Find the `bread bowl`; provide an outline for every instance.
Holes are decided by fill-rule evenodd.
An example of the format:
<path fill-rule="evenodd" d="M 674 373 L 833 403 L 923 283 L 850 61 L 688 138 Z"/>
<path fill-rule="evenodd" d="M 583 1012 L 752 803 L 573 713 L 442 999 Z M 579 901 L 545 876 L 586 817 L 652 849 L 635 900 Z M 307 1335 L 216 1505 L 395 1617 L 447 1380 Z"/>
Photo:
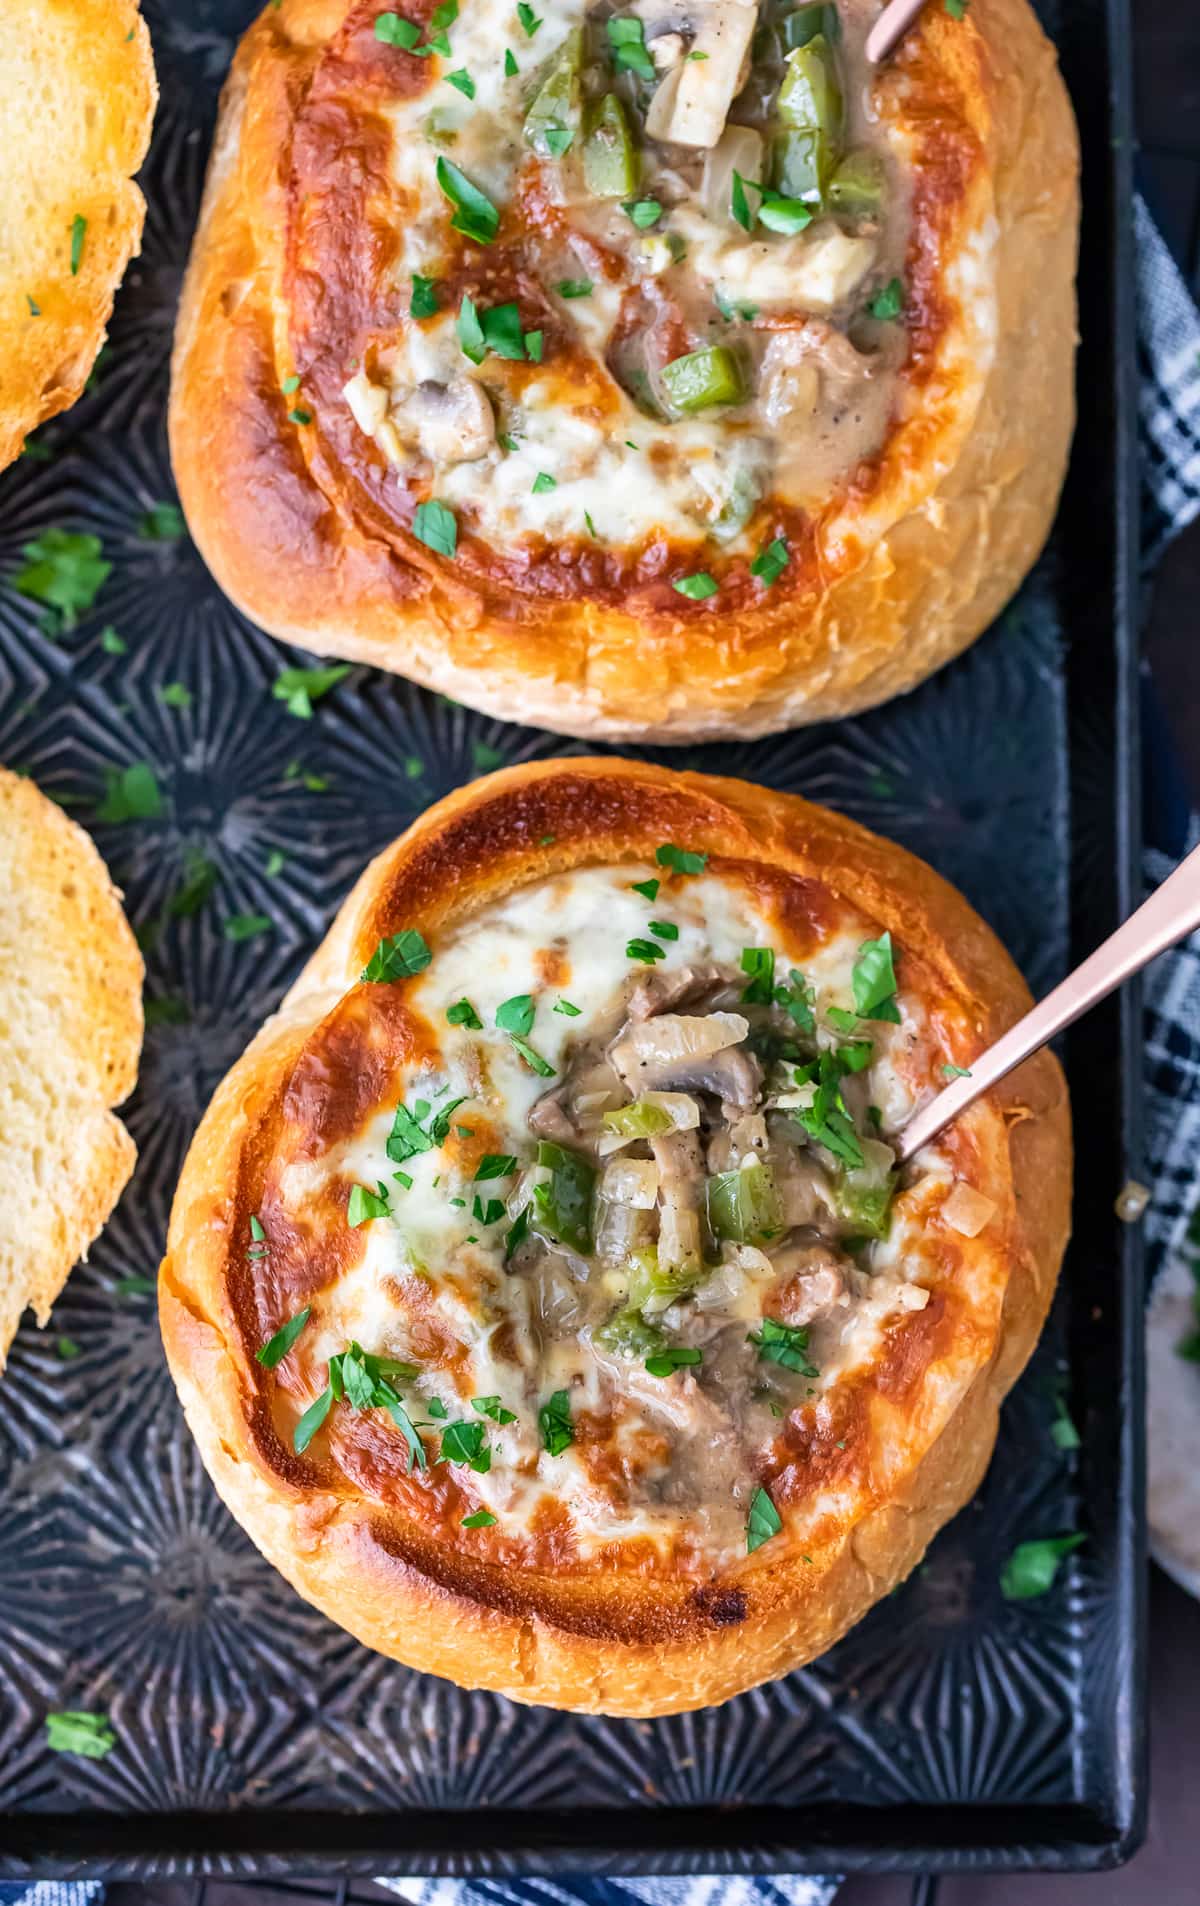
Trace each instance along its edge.
<path fill-rule="evenodd" d="M 43 1327 L 70 1271 L 98 1235 L 134 1169 L 134 1141 L 113 1112 L 135 1084 L 143 1028 L 141 956 L 106 868 L 91 839 L 29 780 L 0 768 L 0 1371 L 24 1310 L 31 1305 Z"/>
<path fill-rule="evenodd" d="M 894 1178 L 887 1140 L 915 1104 L 1027 1009 L 1026 989 L 998 942 L 957 893 L 903 850 L 800 798 L 615 758 L 527 764 L 470 784 L 434 807 L 366 869 L 298 983 L 220 1087 L 192 1145 L 174 1204 L 159 1290 L 163 1341 L 185 1412 L 216 1487 L 257 1545 L 301 1594 L 373 1649 L 464 1685 L 578 1710 L 650 1716 L 715 1703 L 817 1655 L 903 1577 L 980 1481 L 993 1445 L 999 1404 L 1035 1344 L 1055 1282 L 1069 1222 L 1070 1116 L 1058 1063 L 1042 1053 Z"/>
<path fill-rule="evenodd" d="M 133 179 L 148 150 L 157 92 L 149 35 L 135 0 L 0 0 L 0 123 L 5 131 L 0 147 L 0 470 L 20 454 L 27 433 L 77 400 L 93 368 L 124 270 L 139 250 L 146 204 Z"/>
<path fill-rule="evenodd" d="M 841 0 L 839 8 L 733 0 L 640 0 L 609 18 L 575 0 L 513 11 L 508 1 L 280 0 L 245 36 L 230 77 L 177 331 L 171 411 L 173 466 L 192 534 L 224 590 L 270 633 L 313 650 L 391 668 L 489 713 L 587 737 L 751 735 L 852 712 L 908 689 L 972 641 L 1008 598 L 1043 545 L 1072 431 L 1077 136 L 1054 56 L 1025 0 L 976 0 L 960 19 L 933 5 L 873 81 L 861 55 L 875 0 Z"/>

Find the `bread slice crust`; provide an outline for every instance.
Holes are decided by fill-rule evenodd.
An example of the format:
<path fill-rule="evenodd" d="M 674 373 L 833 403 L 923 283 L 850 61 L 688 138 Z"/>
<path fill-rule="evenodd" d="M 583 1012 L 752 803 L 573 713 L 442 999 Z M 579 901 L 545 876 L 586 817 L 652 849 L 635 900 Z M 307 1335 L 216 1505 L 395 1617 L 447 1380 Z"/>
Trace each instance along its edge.
<path fill-rule="evenodd" d="M 146 207 L 134 178 L 147 153 L 158 94 L 149 35 L 134 0 L 0 0 L 0 126 L 0 469 L 20 455 L 26 437 L 48 418 L 70 407 L 82 393 L 105 338 L 117 288 L 140 246 Z"/>
<path fill-rule="evenodd" d="M 135 1168 L 135 1143 L 111 1109 L 126 1098 L 135 1084 L 143 1031 L 141 955 L 104 862 L 89 836 L 28 780 L 0 768 L 0 1371 L 24 1310 L 31 1306 L 42 1327 L 71 1270 L 100 1232 Z"/>

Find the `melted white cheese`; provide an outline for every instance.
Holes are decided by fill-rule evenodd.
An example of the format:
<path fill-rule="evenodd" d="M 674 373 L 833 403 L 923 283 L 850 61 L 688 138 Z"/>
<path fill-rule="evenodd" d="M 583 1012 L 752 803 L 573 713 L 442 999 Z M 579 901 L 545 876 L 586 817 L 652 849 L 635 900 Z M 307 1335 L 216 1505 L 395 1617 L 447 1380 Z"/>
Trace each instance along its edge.
<path fill-rule="evenodd" d="M 614 1005 L 633 970 L 626 943 L 648 934 L 650 920 L 669 920 L 679 929 L 658 972 L 712 960 L 736 970 L 745 946 L 775 946 L 789 965 L 778 928 L 739 887 L 709 874 L 666 882 L 653 903 L 632 888 L 662 871 L 636 865 L 575 871 L 516 892 L 436 943 L 430 966 L 408 985 L 407 1002 L 435 1028 L 440 1050 L 434 1064 L 396 1076 L 394 1101 L 434 1108 L 462 1098 L 449 1120 L 447 1143 L 395 1163 L 386 1155 L 393 1109 L 381 1109 L 354 1138 L 312 1164 L 291 1168 L 282 1187 L 287 1202 L 300 1207 L 322 1178 L 340 1176 L 389 1191 L 390 1215 L 360 1227 L 361 1258 L 319 1305 L 306 1350 L 318 1364 L 356 1340 L 366 1351 L 420 1363 L 419 1376 L 403 1389 L 415 1418 L 440 1404 L 447 1420 L 484 1420 L 493 1462 L 487 1474 L 455 1473 L 509 1534 L 525 1531 L 547 1492 L 569 1505 L 581 1555 L 616 1537 L 672 1534 L 680 1512 L 635 1492 L 621 1499 L 597 1486 L 576 1446 L 550 1457 L 538 1432 L 537 1411 L 555 1391 L 568 1391 L 572 1415 L 603 1408 L 616 1370 L 623 1398 L 613 1431 L 619 1448 L 632 1449 L 647 1430 L 698 1435 L 712 1410 L 689 1377 L 666 1383 L 578 1335 L 544 1338 L 535 1325 L 529 1279 L 504 1269 L 504 1244 L 513 1211 L 488 1225 L 473 1211 L 474 1199 L 512 1198 L 516 1177 L 474 1184 L 455 1162 L 459 1126 L 487 1138 L 486 1150 L 530 1159 L 529 1111 L 553 1082 L 533 1073 L 494 1022 L 503 1002 L 530 993 L 537 1006 L 529 1043 L 561 1075 L 578 1043 L 612 1036 Z M 882 1331 L 927 1296 L 909 1282 L 921 1269 L 920 1233 L 898 1221 L 889 1240 L 876 1246 L 872 1284 L 822 1327 L 820 1372 L 808 1393 L 818 1397 L 877 1354 Z M 924 1033 L 922 1010 L 902 994 L 903 1024 L 872 1023 L 877 1059 L 863 1079 L 875 1103 L 886 1104 L 886 1128 L 907 1113 L 911 1099 L 893 1060 Z M 803 958 L 819 1011 L 852 1004 L 851 973 L 861 936 L 842 931 Z M 442 1332 L 467 1350 L 471 1386 L 465 1399 L 445 1372 L 421 1359 L 412 1326 L 427 1323 L 430 1296 Z M 729 1500 L 697 1511 L 710 1550 L 732 1556 L 743 1541 L 745 1498 Z M 494 1397 L 516 1420 L 502 1426 L 471 1412 L 470 1397 Z M 484 1024 L 483 1032 L 446 1023 L 446 1010 L 466 998 Z M 731 1317 L 761 1318 L 761 1286 L 750 1281 Z M 566 966 L 562 982 L 546 986 L 541 977 L 548 956 Z M 562 998 L 580 1009 L 577 1017 L 553 1010 Z M 931 1178 L 946 1169 L 930 1148 Z M 427 1300 L 413 1309 L 410 1297 L 423 1288 Z"/>

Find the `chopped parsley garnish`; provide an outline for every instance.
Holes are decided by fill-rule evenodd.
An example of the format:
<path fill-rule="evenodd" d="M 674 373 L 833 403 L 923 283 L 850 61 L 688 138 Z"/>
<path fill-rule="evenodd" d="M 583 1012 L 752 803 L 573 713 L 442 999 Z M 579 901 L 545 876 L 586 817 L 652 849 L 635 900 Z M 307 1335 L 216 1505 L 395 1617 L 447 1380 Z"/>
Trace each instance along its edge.
<path fill-rule="evenodd" d="M 412 531 L 416 538 L 436 553 L 449 558 L 454 557 L 457 546 L 457 520 L 452 510 L 439 501 L 430 500 L 420 504 L 414 512 Z"/>
<path fill-rule="evenodd" d="M 736 169 L 732 173 L 730 207 L 731 213 L 735 221 L 747 232 L 751 231 L 754 221 L 747 195 L 747 187 L 760 192 L 762 187 L 756 181 L 746 181 Z"/>
<path fill-rule="evenodd" d="M 625 950 L 627 958 L 649 964 L 665 958 L 665 949 L 655 942 L 636 936 L 627 942 Z"/>
<path fill-rule="evenodd" d="M 874 1051 L 873 1043 L 869 1040 L 857 1040 L 837 1045 L 835 1056 L 843 1072 L 853 1074 L 863 1071 L 871 1062 Z"/>
<path fill-rule="evenodd" d="M 441 190 L 455 208 L 451 224 L 453 228 L 479 244 L 488 244 L 495 238 L 499 225 L 499 212 L 485 194 L 471 182 L 461 170 L 440 154 L 436 163 L 436 177 Z"/>
<path fill-rule="evenodd" d="M 423 318 L 435 315 L 438 311 L 437 280 L 414 272 L 411 276 L 410 315 L 415 318 Z"/>
<path fill-rule="evenodd" d="M 164 706 L 180 711 L 191 709 L 193 698 L 192 692 L 182 682 L 175 681 L 159 686 L 155 691 Z"/>
<path fill-rule="evenodd" d="M 902 281 L 895 277 L 867 302 L 866 309 L 870 316 L 883 321 L 893 321 L 900 317 L 903 308 L 904 296 Z"/>
<path fill-rule="evenodd" d="M 864 1155 L 852 1121 L 848 1115 L 840 1087 L 841 1069 L 834 1054 L 824 1050 L 816 1061 L 796 1070 L 797 1084 L 817 1083 L 814 1097 L 810 1107 L 794 1109 L 792 1115 L 806 1133 L 844 1163 L 856 1169 L 864 1164 Z"/>
<path fill-rule="evenodd" d="M 656 223 L 662 212 L 661 203 L 653 198 L 623 203 L 622 208 L 638 229 L 647 229 Z"/>
<path fill-rule="evenodd" d="M 578 299 L 590 295 L 594 287 L 593 281 L 586 279 L 560 280 L 556 287 L 559 295 L 565 300 Z"/>
<path fill-rule="evenodd" d="M 759 1332 L 748 1335 L 747 1341 L 757 1347 L 759 1361 L 777 1364 L 808 1378 L 816 1378 L 821 1373 L 807 1358 L 809 1335 L 808 1329 L 789 1326 L 777 1320 L 763 1316 Z"/>
<path fill-rule="evenodd" d="M 486 1434 L 482 1424 L 469 1421 L 457 1421 L 447 1425 L 442 1434 L 439 1461 L 468 1466 L 479 1475 L 487 1473 L 491 1465 L 491 1451 L 486 1442 Z"/>
<path fill-rule="evenodd" d="M 106 1715 L 85 1711 L 67 1710 L 47 1713 L 46 1717 L 47 1745 L 51 1751 L 74 1754 L 91 1759 L 102 1759 L 116 1746 L 116 1738 Z"/>
<path fill-rule="evenodd" d="M 858 1013 L 834 1006 L 829 1006 L 826 1010 L 826 1016 L 831 1024 L 839 1031 L 850 1033 L 854 1031 L 858 1023 Z"/>
<path fill-rule="evenodd" d="M 700 875 L 707 865 L 708 855 L 681 849 L 672 843 L 664 843 L 656 849 L 655 858 L 658 864 L 680 875 Z"/>
<path fill-rule="evenodd" d="M 101 647 L 104 652 L 111 655 L 125 655 L 128 651 L 128 645 L 115 628 L 109 625 L 102 630 L 99 638 Z"/>
<path fill-rule="evenodd" d="M 41 308 L 30 294 L 26 294 L 26 301 L 30 316 L 35 317 L 41 317 Z"/>
<path fill-rule="evenodd" d="M 103 558 L 100 537 L 51 527 L 21 549 L 26 565 L 13 577 L 13 587 L 22 595 L 54 612 L 46 633 L 73 630 L 80 615 L 89 610 L 113 567 Z"/>
<path fill-rule="evenodd" d="M 769 1005 L 774 1002 L 774 985 L 775 953 L 771 948 L 747 947 L 742 950 L 740 963 L 742 971 L 750 977 L 741 995 L 742 1003 Z"/>
<path fill-rule="evenodd" d="M 691 600 L 701 601 L 709 598 L 717 593 L 719 585 L 709 572 L 698 572 L 672 581 L 672 586 L 676 592 Z"/>
<path fill-rule="evenodd" d="M 177 504 L 168 501 L 156 503 L 140 517 L 137 529 L 138 537 L 145 541 L 166 542 L 178 541 L 186 534 L 186 524 L 181 510 Z"/>
<path fill-rule="evenodd" d="M 58 1335 L 55 1344 L 56 1354 L 64 1361 L 72 1360 L 81 1354 L 81 1346 L 73 1339 L 66 1335 Z"/>
<path fill-rule="evenodd" d="M 543 22 L 541 18 L 536 15 L 531 5 L 527 4 L 527 0 L 519 0 L 516 9 L 518 19 L 527 36 L 531 38 L 535 35 Z"/>
<path fill-rule="evenodd" d="M 311 412 L 302 408 L 296 408 L 288 412 L 288 421 L 300 427 L 308 427 L 313 421 Z"/>
<path fill-rule="evenodd" d="M 509 1261 L 528 1235 L 530 1222 L 529 1207 L 525 1206 L 520 1212 L 506 1235 L 505 1244 L 505 1262 Z"/>
<path fill-rule="evenodd" d="M 544 1447 L 548 1454 L 555 1457 L 563 1453 L 574 1441 L 574 1433 L 571 1419 L 569 1394 L 565 1389 L 552 1394 L 539 1411 L 538 1424 Z"/>
<path fill-rule="evenodd" d="M 435 1420 L 446 1420 L 448 1416 L 447 1406 L 438 1398 L 432 1398 L 427 1405 L 428 1415 Z"/>
<path fill-rule="evenodd" d="M 482 1030 L 483 1022 L 470 1002 L 465 997 L 446 1009 L 445 1018 L 449 1024 L 463 1026 L 471 1030 Z"/>
<path fill-rule="evenodd" d="M 455 88 L 468 99 L 473 100 L 476 94 L 476 85 L 469 72 L 465 69 L 460 68 L 443 76 L 446 82 Z"/>
<path fill-rule="evenodd" d="M 547 493 L 556 489 L 557 485 L 556 479 L 547 473 L 539 472 L 535 477 L 532 487 L 532 494 L 537 495 Z"/>
<path fill-rule="evenodd" d="M 425 969 L 431 963 L 432 953 L 422 934 L 414 929 L 403 929 L 394 935 L 382 938 L 360 976 L 362 982 L 392 982 Z"/>
<path fill-rule="evenodd" d="M 543 356 L 543 348 L 544 340 L 543 333 L 540 329 L 525 333 L 523 340 L 527 356 L 531 362 L 541 363 Z"/>
<path fill-rule="evenodd" d="M 1081 1438 L 1071 1416 L 1064 1397 L 1059 1393 L 1055 1398 L 1055 1420 L 1051 1426 L 1050 1433 L 1052 1441 L 1060 1451 L 1068 1452 L 1081 1447 Z"/>
<path fill-rule="evenodd" d="M 521 1058 L 539 1076 L 546 1078 L 555 1077 L 555 1068 L 522 1037 L 517 1035 L 510 1035 L 511 1042 Z"/>
<path fill-rule="evenodd" d="M 702 1353 L 701 1349 L 678 1345 L 670 1345 L 645 1359 L 645 1367 L 648 1373 L 656 1377 L 670 1377 L 677 1369 L 702 1364 Z"/>
<path fill-rule="evenodd" d="M 413 1183 L 413 1177 L 402 1170 L 398 1170 L 392 1173 L 393 1179 L 405 1190 L 410 1190 Z M 435 1187 L 438 1181 L 436 1176 L 433 1181 Z"/>
<path fill-rule="evenodd" d="M 504 58 L 504 72 L 506 77 L 515 77 L 519 70 L 517 61 L 511 50 L 506 47 Z"/>
<path fill-rule="evenodd" d="M 616 71 L 628 70 L 653 83 L 657 76 L 653 60 L 645 44 L 643 21 L 635 16 L 609 17 L 606 24 L 613 65 Z"/>
<path fill-rule="evenodd" d="M 299 388 L 301 379 L 298 375 L 293 374 L 287 377 L 282 381 L 281 388 L 284 395 L 293 395 Z"/>
<path fill-rule="evenodd" d="M 590 513 L 584 510 L 584 521 L 589 534 L 592 538 L 598 540 L 598 532 Z"/>
<path fill-rule="evenodd" d="M 389 1193 L 385 1185 L 379 1181 L 377 1192 L 373 1192 L 359 1183 L 351 1187 L 347 1209 L 348 1222 L 353 1229 L 376 1219 L 390 1215 Z"/>
<path fill-rule="evenodd" d="M 498 1223 L 505 1214 L 505 1206 L 502 1200 L 490 1199 L 485 1204 L 480 1196 L 476 1194 L 472 1206 L 472 1214 L 477 1221 L 486 1226 Z"/>
<path fill-rule="evenodd" d="M 556 1013 L 569 1017 L 576 1017 L 581 1016 L 581 1009 L 564 997 L 558 1000 L 552 1009 Z"/>
<path fill-rule="evenodd" d="M 480 1161 L 474 1173 L 474 1181 L 482 1182 L 512 1175 L 517 1169 L 518 1159 L 512 1155 L 487 1154 Z"/>
<path fill-rule="evenodd" d="M 106 788 L 104 798 L 96 808 L 95 817 L 98 822 L 118 824 L 134 820 L 159 818 L 163 811 L 163 801 L 154 773 L 147 762 L 135 762 L 123 770 L 111 769 L 105 770 Z"/>
<path fill-rule="evenodd" d="M 496 1012 L 495 1023 L 500 1030 L 523 1037 L 531 1031 L 535 1015 L 535 1007 L 532 997 L 527 994 L 512 997 L 501 1004 Z"/>
<path fill-rule="evenodd" d="M 293 1446 L 295 1453 L 302 1454 L 308 1447 L 317 1431 L 328 1417 L 334 1399 L 332 1387 L 328 1385 L 297 1421 L 293 1433 Z"/>
<path fill-rule="evenodd" d="M 657 879 L 651 878 L 643 882 L 631 883 L 632 890 L 644 896 L 649 902 L 653 903 L 657 896 L 661 884 Z"/>
<path fill-rule="evenodd" d="M 777 537 L 762 548 L 750 566 L 750 574 L 766 588 L 772 587 L 791 560 L 787 542 L 781 537 Z"/>
<path fill-rule="evenodd" d="M 504 1407 L 498 1394 L 472 1398 L 472 1407 L 482 1415 L 500 1425 L 505 1425 L 516 1421 L 516 1413 Z"/>
<path fill-rule="evenodd" d="M 813 221 L 814 209 L 804 201 L 767 192 L 763 197 L 758 208 L 758 222 L 772 231 L 790 235 L 804 230 Z"/>
<path fill-rule="evenodd" d="M 961 21 L 965 18 L 969 4 L 969 0 L 944 0 L 944 10 L 954 20 Z"/>
<path fill-rule="evenodd" d="M 387 1155 L 392 1162 L 402 1164 L 415 1155 L 441 1146 L 447 1138 L 453 1113 L 465 1099 L 460 1097 L 451 1101 L 430 1118 L 431 1106 L 426 1099 L 416 1099 L 411 1110 L 401 1102 L 397 1106 L 386 1146 Z"/>
<path fill-rule="evenodd" d="M 782 1527 L 782 1521 L 767 1491 L 759 1486 L 751 1500 L 746 1533 L 747 1553 L 753 1553 L 766 1542 L 779 1533 Z"/>
<path fill-rule="evenodd" d="M 288 713 L 299 719 L 312 719 L 313 704 L 327 693 L 351 671 L 347 663 L 323 668 L 287 668 L 281 671 L 272 688 L 272 697 L 285 703 Z"/>
<path fill-rule="evenodd" d="M 273 924 L 269 917 L 264 914 L 255 912 L 243 912 L 230 915 L 223 924 L 224 937 L 234 943 L 247 942 L 274 930 Z"/>
<path fill-rule="evenodd" d="M 476 365 L 483 362 L 487 349 L 482 327 L 474 301 L 468 296 L 463 296 L 456 324 L 456 331 L 462 351 Z"/>
<path fill-rule="evenodd" d="M 472 765 L 477 773 L 484 773 L 501 766 L 504 756 L 496 747 L 477 739 L 471 746 Z"/>
<path fill-rule="evenodd" d="M 895 997 L 897 986 L 890 933 L 885 931 L 878 940 L 863 942 L 852 970 L 852 985 L 856 1012 L 860 1017 L 899 1024 L 901 1016 Z"/>
<path fill-rule="evenodd" d="M 679 928 L 675 923 L 663 921 L 653 921 L 649 922 L 651 932 L 660 939 L 672 942 L 677 941 L 679 937 Z"/>
<path fill-rule="evenodd" d="M 415 23 L 395 13 L 385 12 L 375 20 L 375 37 L 383 43 L 411 51 L 417 46 L 421 39 L 421 28 Z"/>
<path fill-rule="evenodd" d="M 249 1222 L 251 1237 L 256 1245 L 265 1245 L 266 1237 L 266 1232 L 261 1220 L 257 1214 L 251 1214 Z M 247 1255 L 266 1254 L 252 1252 Z"/>
<path fill-rule="evenodd" d="M 82 260 L 88 225 L 88 220 L 82 215 L 76 214 L 72 221 L 70 255 L 70 269 L 72 277 L 78 275 Z"/>
<path fill-rule="evenodd" d="M 497 1522 L 496 1516 L 487 1510 L 479 1510 L 463 1518 L 460 1525 L 463 1529 L 480 1529 L 492 1526 Z"/>
<path fill-rule="evenodd" d="M 256 1360 L 265 1368 L 274 1369 L 295 1344 L 311 1315 L 311 1306 L 307 1306 L 285 1323 L 256 1353 Z"/>
<path fill-rule="evenodd" d="M 959 1078 L 968 1078 L 972 1076 L 970 1069 L 961 1067 L 948 1062 L 941 1066 L 940 1070 L 943 1077 L 951 1080 Z"/>
<path fill-rule="evenodd" d="M 1082 1532 L 1021 1542 L 1015 1549 L 1005 1565 L 1000 1578 L 1001 1593 L 1006 1600 L 1024 1600 L 1042 1595 L 1051 1588 L 1063 1558 L 1079 1547 L 1086 1539 Z"/>

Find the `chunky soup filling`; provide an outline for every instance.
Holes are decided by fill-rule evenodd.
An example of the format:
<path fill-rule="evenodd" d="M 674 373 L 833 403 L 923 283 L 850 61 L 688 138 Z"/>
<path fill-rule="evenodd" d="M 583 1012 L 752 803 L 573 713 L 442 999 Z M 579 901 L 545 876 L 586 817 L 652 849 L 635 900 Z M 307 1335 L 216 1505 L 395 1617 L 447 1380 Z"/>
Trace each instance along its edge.
<path fill-rule="evenodd" d="M 416 1045 L 378 1108 L 340 1145 L 285 1165 L 269 1197 L 264 1250 L 319 1210 L 338 1239 L 357 1233 L 349 1261 L 338 1244 L 338 1277 L 314 1298 L 297 1346 L 309 1406 L 294 1428 L 298 1450 L 328 1421 L 339 1459 L 385 1495 L 392 1484 L 458 1491 L 454 1521 L 544 1554 L 548 1539 L 562 1564 L 634 1538 L 720 1562 L 777 1534 L 781 1516 L 762 1477 L 777 1439 L 878 1356 L 884 1334 L 927 1306 L 946 1255 L 933 1267 L 922 1238 L 935 1207 L 963 1240 L 987 1224 L 992 1205 L 962 1183 L 936 1145 L 901 1174 L 890 1140 L 934 1075 L 942 1052 L 918 996 L 905 987 L 903 952 L 844 907 L 797 927 L 774 890 L 710 872 L 703 856 L 665 844 L 658 864 L 565 873 L 492 905 L 430 947 L 414 932 L 383 942 L 363 978 L 404 981 L 403 1011 Z M 365 1458 L 354 1442 L 365 1412 L 385 1425 Z"/>
<path fill-rule="evenodd" d="M 614 543 L 640 542 L 653 532 L 738 547 L 768 501 L 802 510 L 821 504 L 884 446 L 898 401 L 898 373 L 907 355 L 902 275 L 909 228 L 904 133 L 878 116 L 862 43 L 878 8 L 866 0 L 797 6 L 778 0 L 640 0 L 625 9 L 560 0 L 513 7 L 505 0 L 446 0 L 422 27 L 401 12 L 380 15 L 374 33 L 406 56 L 384 113 L 391 129 L 399 282 L 411 287 L 408 315 L 396 334 L 374 340 L 343 393 L 356 421 L 410 482 L 424 480 L 440 509 L 416 524 L 447 540 L 450 512 L 496 540 L 531 533 Z"/>

